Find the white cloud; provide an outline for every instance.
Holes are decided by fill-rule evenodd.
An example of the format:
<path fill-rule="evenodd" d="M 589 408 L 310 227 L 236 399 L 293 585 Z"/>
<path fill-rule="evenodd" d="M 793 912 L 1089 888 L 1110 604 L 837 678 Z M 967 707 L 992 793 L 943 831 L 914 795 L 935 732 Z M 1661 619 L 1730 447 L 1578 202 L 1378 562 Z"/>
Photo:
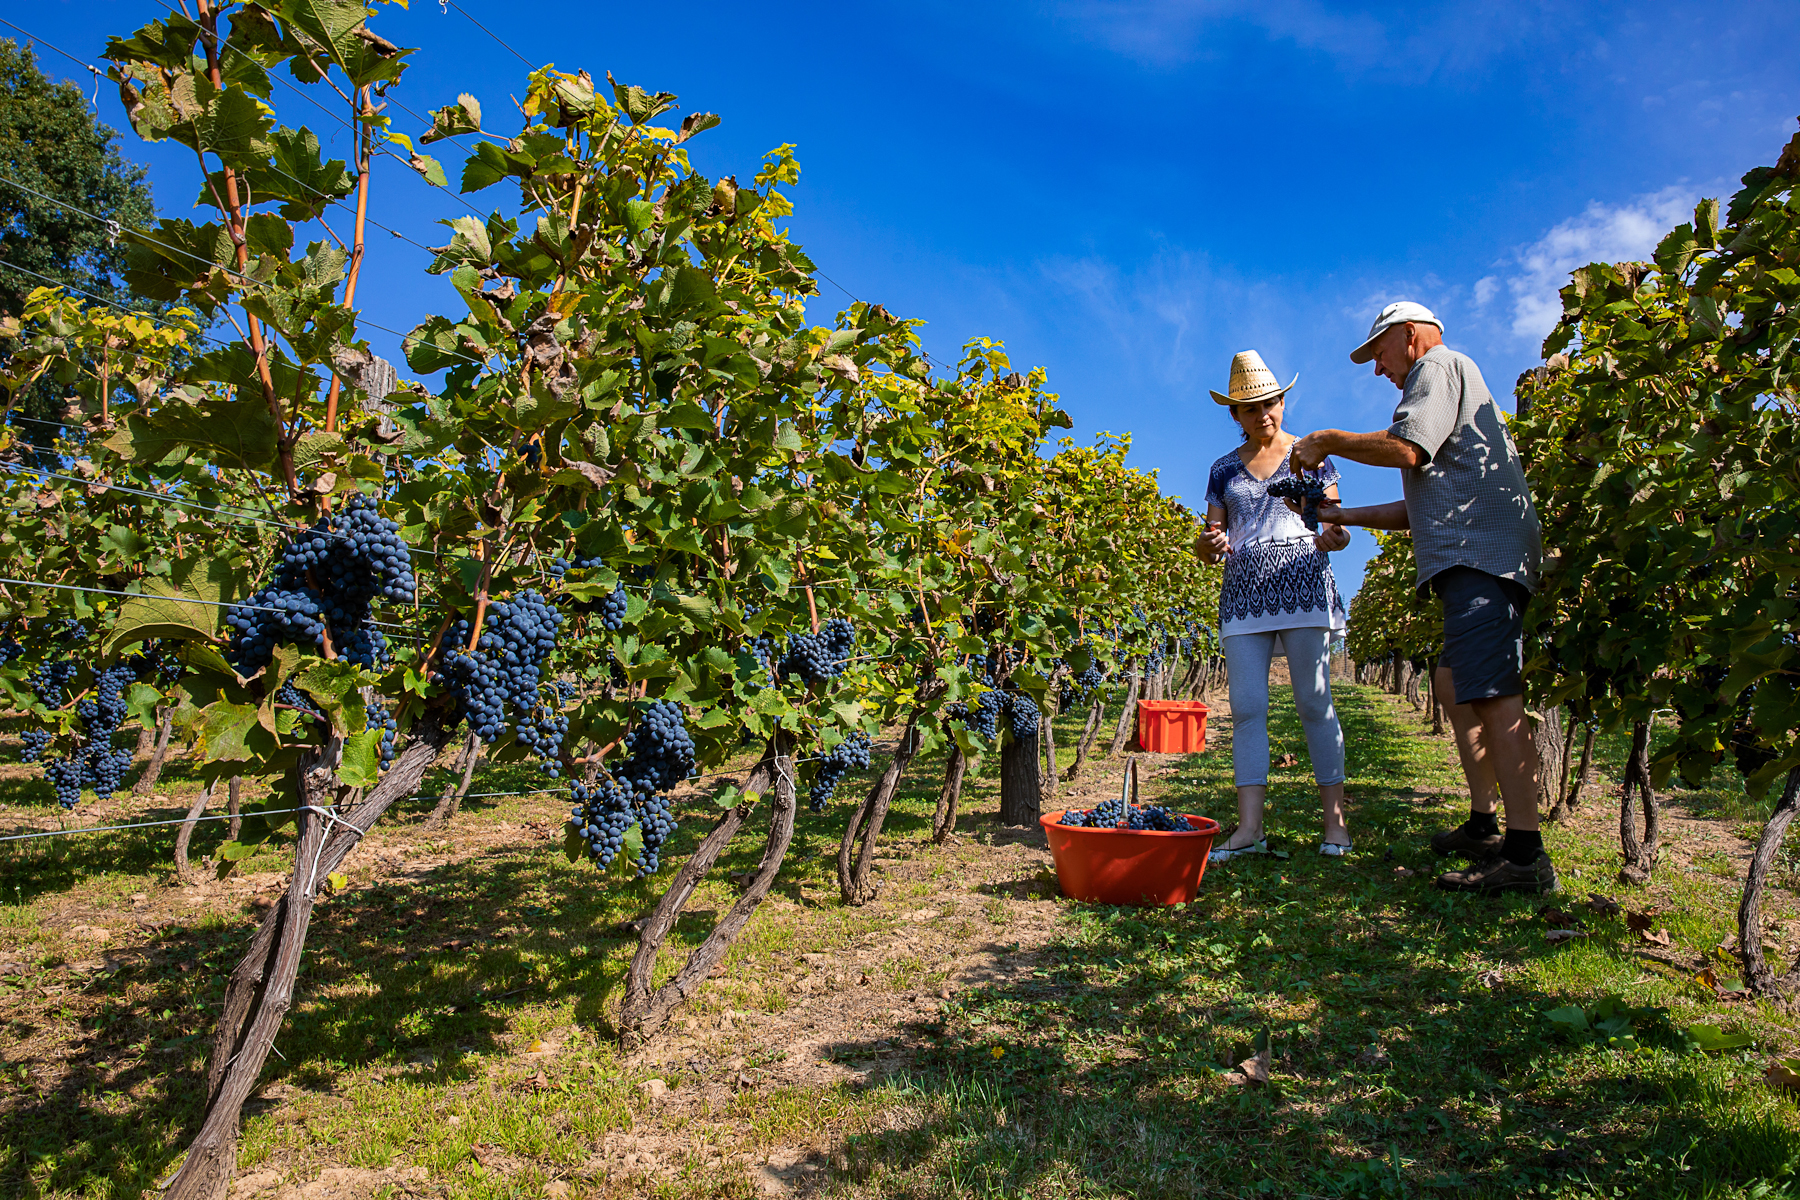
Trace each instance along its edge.
<path fill-rule="evenodd" d="M 1474 284 L 1474 295 L 1476 308 L 1484 307 L 1499 290 L 1500 282 L 1497 277 L 1489 275 L 1480 279 Z"/>
<path fill-rule="evenodd" d="M 1699 194 L 1694 188 L 1677 184 L 1617 206 L 1593 201 L 1583 213 L 1555 225 L 1534 243 L 1519 250 L 1505 266 L 1505 285 L 1512 299 L 1511 333 L 1520 338 L 1542 339 L 1555 326 L 1563 311 L 1559 293 L 1573 270 L 1590 263 L 1647 260 L 1662 237 L 1675 226 L 1690 218 Z M 1477 304 L 1483 303 L 1498 291 L 1498 282 L 1491 275 L 1476 284 Z"/>

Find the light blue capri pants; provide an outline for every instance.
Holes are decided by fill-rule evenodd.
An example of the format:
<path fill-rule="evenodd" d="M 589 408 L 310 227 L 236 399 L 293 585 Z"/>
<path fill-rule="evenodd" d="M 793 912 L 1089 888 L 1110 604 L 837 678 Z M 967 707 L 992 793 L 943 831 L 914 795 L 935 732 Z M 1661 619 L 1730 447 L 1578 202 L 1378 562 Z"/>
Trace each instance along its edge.
<path fill-rule="evenodd" d="M 1321 786 L 1345 782 L 1345 751 L 1343 737 L 1331 698 L 1328 655 L 1332 632 L 1322 626 L 1229 635 L 1221 640 L 1226 663 L 1233 724 L 1233 753 L 1236 786 L 1267 785 L 1270 758 L 1268 723 L 1270 670 L 1276 636 L 1282 639 L 1293 684 L 1295 704 L 1302 722 L 1316 782 Z"/>

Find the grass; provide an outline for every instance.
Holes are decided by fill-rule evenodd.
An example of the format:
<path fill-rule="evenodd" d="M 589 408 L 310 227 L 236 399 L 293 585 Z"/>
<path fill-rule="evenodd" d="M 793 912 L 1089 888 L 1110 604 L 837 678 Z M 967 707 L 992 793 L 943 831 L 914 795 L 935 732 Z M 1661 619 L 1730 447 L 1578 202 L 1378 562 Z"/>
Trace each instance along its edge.
<path fill-rule="evenodd" d="M 1355 855 L 1318 859 L 1316 798 L 1292 706 L 1278 695 L 1271 741 L 1300 753 L 1302 766 L 1271 776 L 1270 837 L 1292 857 L 1212 867 L 1194 904 L 1160 911 L 1054 902 L 1042 855 L 1003 858 L 988 777 L 973 779 L 957 846 L 925 844 L 941 758 L 909 775 L 884 836 L 886 895 L 867 909 L 838 906 L 831 866 L 844 810 L 802 818 L 775 894 L 651 1059 L 621 1056 L 610 1020 L 633 941 L 618 924 L 647 910 L 661 886 L 566 863 L 557 850 L 555 801 L 525 796 L 477 802 L 430 851 L 407 826 L 429 808 L 430 788 L 350 862 L 351 888 L 320 905 L 297 998 L 245 1124 L 239 1170 L 310 1180 L 326 1164 L 364 1171 L 371 1195 L 427 1187 L 447 1197 L 537 1196 L 562 1183 L 576 1195 L 753 1196 L 755 1163 L 799 1146 L 819 1168 L 788 1183 L 832 1196 L 1761 1196 L 1784 1191 L 1800 1154 L 1800 1111 L 1760 1079 L 1768 1052 L 1793 1053 L 1791 1018 L 1767 1006 L 1722 1002 L 1695 984 L 1693 966 L 1733 929 L 1737 881 L 1712 843 L 1629 896 L 1616 886 L 1616 815 L 1597 799 L 1546 836 L 1571 904 L 1593 888 L 1657 913 L 1674 946 L 1647 947 L 1616 918 L 1585 916 L 1589 938 L 1550 946 L 1537 897 L 1479 900 L 1436 892 L 1425 837 L 1459 817 L 1462 794 L 1450 743 L 1421 735 L 1418 714 L 1371 689 L 1341 685 Z M 189 894 L 164 884 L 169 839 L 142 832 L 30 843 L 1 857 L 0 948 L 39 970 L 0 981 L 0 1194 L 26 1196 L 137 1196 L 167 1176 L 198 1119 L 205 1037 L 256 912 L 240 895 L 184 911 Z M 837 1064 L 892 1063 L 846 1083 L 781 1083 L 816 989 L 863 1007 L 821 1054 Z M 1217 731 L 1211 753 L 1166 761 L 1154 793 L 1191 811 L 1230 813 L 1229 756 Z M 67 930 L 96 911 L 127 925 L 136 895 L 185 915 L 102 966 Z M 1545 1013 L 1615 995 L 1638 1008 L 1635 1051 L 1562 1035 Z M 736 894 L 722 875 L 753 867 L 761 844 L 744 836 L 698 894 L 661 966 L 666 975 Z M 1726 833 L 1754 813 L 1711 793 L 1675 793 L 1671 809 Z M 1700 1020 L 1753 1035 L 1753 1048 L 1708 1055 L 1685 1051 L 1680 1030 Z M 976 945 L 1016 968 L 934 999 Z M 1271 1086 L 1231 1087 L 1224 1074 L 1265 1038 Z M 657 1105 L 639 1087 L 654 1073 L 691 1101 Z M 685 806 L 679 853 L 705 828 L 703 801 Z M 525 775 L 492 770 L 476 791 L 510 791 Z M 1793 931 L 1800 906 L 1783 890 L 1771 916 Z M 1616 779 L 1624 746 L 1601 743 L 1602 767 Z M 274 850 L 245 864 L 250 876 L 282 869 Z M 1058 728 L 1065 763 L 1079 727 Z"/>

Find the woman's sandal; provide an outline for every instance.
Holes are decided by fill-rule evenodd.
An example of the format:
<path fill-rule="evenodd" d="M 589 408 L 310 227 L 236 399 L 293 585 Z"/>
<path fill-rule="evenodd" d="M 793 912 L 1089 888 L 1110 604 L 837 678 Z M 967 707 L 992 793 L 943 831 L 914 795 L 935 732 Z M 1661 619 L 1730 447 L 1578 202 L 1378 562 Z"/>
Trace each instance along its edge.
<path fill-rule="evenodd" d="M 1214 849 L 1210 852 L 1208 860 L 1209 864 L 1223 863 L 1239 857 L 1268 855 L 1266 837 L 1243 847 Z"/>
<path fill-rule="evenodd" d="M 1322 842 L 1319 847 L 1319 855 L 1329 857 L 1340 857 L 1349 854 L 1353 848 L 1351 843 L 1344 843 Z"/>

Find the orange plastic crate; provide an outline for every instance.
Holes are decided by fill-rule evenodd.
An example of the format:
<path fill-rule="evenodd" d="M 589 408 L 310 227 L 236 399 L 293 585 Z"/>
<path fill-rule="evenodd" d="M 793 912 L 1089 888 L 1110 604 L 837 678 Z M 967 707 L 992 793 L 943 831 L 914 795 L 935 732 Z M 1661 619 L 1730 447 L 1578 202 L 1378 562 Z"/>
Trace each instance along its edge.
<path fill-rule="evenodd" d="M 1148 752 L 1176 754 L 1204 752 L 1205 747 L 1206 720 L 1209 709 L 1205 703 L 1198 701 L 1138 701 L 1138 746 Z"/>

